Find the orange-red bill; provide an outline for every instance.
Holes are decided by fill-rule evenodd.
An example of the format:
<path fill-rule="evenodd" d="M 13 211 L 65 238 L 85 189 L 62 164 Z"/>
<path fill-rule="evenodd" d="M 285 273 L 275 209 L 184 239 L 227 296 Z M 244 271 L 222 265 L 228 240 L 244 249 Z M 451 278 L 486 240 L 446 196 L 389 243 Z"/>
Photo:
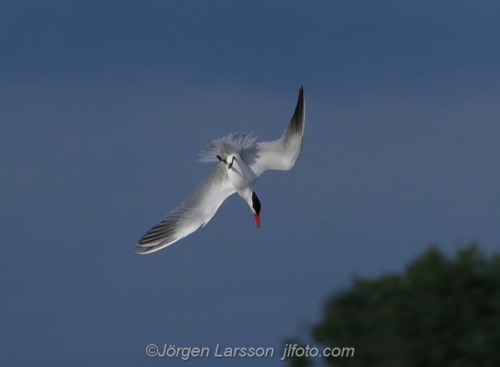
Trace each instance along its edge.
<path fill-rule="evenodd" d="M 258 228 L 260 228 L 260 216 L 258 214 L 254 214 L 254 217 Z"/>

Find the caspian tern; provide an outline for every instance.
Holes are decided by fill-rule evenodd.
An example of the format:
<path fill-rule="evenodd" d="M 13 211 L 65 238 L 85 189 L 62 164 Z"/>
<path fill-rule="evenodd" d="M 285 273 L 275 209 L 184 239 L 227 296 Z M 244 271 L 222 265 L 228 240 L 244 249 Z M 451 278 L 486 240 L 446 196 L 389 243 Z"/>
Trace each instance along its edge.
<path fill-rule="evenodd" d="M 257 179 L 267 170 L 289 170 L 293 168 L 301 152 L 305 123 L 305 104 L 303 87 L 301 87 L 294 114 L 282 137 L 277 140 L 254 144 L 256 138 L 250 134 L 230 134 L 222 139 L 214 140 L 200 155 L 203 162 L 219 162 L 217 166 L 212 172 L 181 205 L 168 214 L 162 221 L 145 234 L 136 246 L 143 249 L 136 254 L 146 254 L 154 252 L 174 243 L 201 228 L 209 222 L 225 199 L 236 192 L 247 202 L 253 214 L 258 228 L 260 228 L 260 216 L 261 204 L 253 188 Z"/>

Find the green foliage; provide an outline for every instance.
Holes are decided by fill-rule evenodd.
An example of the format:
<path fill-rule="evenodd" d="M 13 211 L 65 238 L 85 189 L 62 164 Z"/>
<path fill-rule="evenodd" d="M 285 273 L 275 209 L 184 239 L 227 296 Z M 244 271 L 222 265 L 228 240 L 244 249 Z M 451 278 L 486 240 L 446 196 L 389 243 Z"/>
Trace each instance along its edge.
<path fill-rule="evenodd" d="M 453 258 L 446 257 L 437 247 L 432 247 L 408 266 L 402 274 L 390 274 L 377 279 L 356 278 L 352 287 L 335 295 L 327 302 L 322 321 L 312 328 L 312 337 L 320 344 L 333 347 L 355 347 L 355 356 L 347 358 L 329 358 L 326 363 L 333 366 L 408 367 L 489 367 L 500 366 L 500 257 L 496 255 L 488 258 L 481 253 L 477 245 L 474 244 L 462 250 Z"/>

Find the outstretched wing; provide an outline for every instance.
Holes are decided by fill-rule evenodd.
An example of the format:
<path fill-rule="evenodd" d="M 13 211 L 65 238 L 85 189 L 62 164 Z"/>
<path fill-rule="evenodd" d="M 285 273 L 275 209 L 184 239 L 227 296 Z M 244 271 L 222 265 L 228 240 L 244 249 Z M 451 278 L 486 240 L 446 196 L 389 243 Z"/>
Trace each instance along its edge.
<path fill-rule="evenodd" d="M 258 177 L 264 172 L 268 170 L 288 170 L 292 169 L 301 152 L 305 125 L 305 103 L 303 87 L 301 87 L 297 103 L 294 114 L 290 122 L 283 135 L 280 139 L 268 142 L 262 142 L 255 145 L 242 151 L 241 158 L 248 163 L 250 167 Z"/>
<path fill-rule="evenodd" d="M 195 190 L 182 204 L 167 215 L 163 220 L 144 235 L 137 245 L 137 247 L 146 247 L 136 254 L 147 254 L 161 249 L 187 236 L 203 226 L 213 217 L 220 206 L 228 196 L 236 192 L 233 185 L 229 179 L 224 164 L 220 163 L 215 169 Z"/>

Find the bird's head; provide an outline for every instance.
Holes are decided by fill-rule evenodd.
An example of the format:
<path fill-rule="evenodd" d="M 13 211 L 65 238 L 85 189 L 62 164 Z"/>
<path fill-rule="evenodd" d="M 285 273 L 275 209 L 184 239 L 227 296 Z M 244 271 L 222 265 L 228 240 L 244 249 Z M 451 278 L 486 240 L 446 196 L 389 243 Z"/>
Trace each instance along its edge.
<path fill-rule="evenodd" d="M 252 211 L 253 212 L 257 227 L 260 228 L 260 216 L 261 204 L 255 192 L 252 192 L 251 199 L 249 203 L 249 205 Z"/>

